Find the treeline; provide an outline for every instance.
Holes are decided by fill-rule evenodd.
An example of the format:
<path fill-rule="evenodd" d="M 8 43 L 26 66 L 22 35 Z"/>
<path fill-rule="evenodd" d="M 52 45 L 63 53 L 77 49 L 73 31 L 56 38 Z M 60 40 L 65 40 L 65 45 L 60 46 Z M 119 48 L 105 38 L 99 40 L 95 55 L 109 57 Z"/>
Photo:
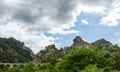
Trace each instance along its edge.
<path fill-rule="evenodd" d="M 54 64 L 53 61 L 48 62 L 44 63 L 39 66 L 37 66 L 32 62 L 28 63 L 26 66 L 22 67 L 14 67 L 9 69 L 8 67 L 4 66 L 0 66 L 0 72 L 120 72 L 120 48 L 116 45 L 112 46 L 114 45 L 109 45 L 105 46 L 100 46 L 96 47 L 92 46 L 87 47 L 85 46 L 72 48 L 62 59 L 58 61 L 54 61 Z"/>

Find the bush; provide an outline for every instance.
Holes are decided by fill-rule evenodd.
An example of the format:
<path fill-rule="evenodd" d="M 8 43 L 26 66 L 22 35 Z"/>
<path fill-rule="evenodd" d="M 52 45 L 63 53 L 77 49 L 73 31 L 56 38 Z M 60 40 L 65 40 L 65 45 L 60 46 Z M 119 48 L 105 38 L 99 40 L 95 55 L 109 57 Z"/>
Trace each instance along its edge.
<path fill-rule="evenodd" d="M 87 47 L 83 47 L 79 48 L 76 48 L 72 50 L 67 54 L 69 55 L 66 55 L 64 60 L 56 64 L 55 70 L 59 72 L 61 71 L 62 72 L 69 72 L 69 71 L 73 72 L 77 72 L 81 70 L 86 69 L 84 68 L 90 65 L 90 64 L 94 65 L 94 64 L 99 68 L 109 67 L 111 70 L 113 63 L 114 65 L 114 62 L 112 58 L 110 56 L 109 58 L 107 57 L 106 56 L 105 52 L 99 49 L 97 49 L 93 47 L 85 48 Z"/>
<path fill-rule="evenodd" d="M 87 66 L 86 66 L 84 70 L 80 71 L 81 72 L 104 72 L 104 69 L 100 69 L 95 65 L 89 65 Z"/>
<path fill-rule="evenodd" d="M 24 67 L 24 71 L 27 72 L 38 72 L 38 68 L 34 63 L 30 62 Z"/>

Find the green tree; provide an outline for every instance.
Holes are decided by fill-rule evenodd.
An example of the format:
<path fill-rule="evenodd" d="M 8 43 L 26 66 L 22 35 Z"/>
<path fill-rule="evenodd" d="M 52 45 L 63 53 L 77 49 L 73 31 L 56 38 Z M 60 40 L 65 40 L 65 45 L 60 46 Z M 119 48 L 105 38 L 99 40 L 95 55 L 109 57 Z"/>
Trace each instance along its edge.
<path fill-rule="evenodd" d="M 84 68 L 86 69 L 79 71 L 82 72 L 104 72 L 104 69 L 100 69 L 95 65 L 89 65 Z"/>
<path fill-rule="evenodd" d="M 53 64 L 52 66 L 51 63 L 44 63 L 39 66 L 39 71 L 42 72 L 54 72 Z"/>
<path fill-rule="evenodd" d="M 24 72 L 38 72 L 38 68 L 34 63 L 30 62 L 24 67 Z"/>
<path fill-rule="evenodd" d="M 7 72 L 24 72 L 23 68 L 19 67 L 14 67 L 8 70 L 10 71 Z"/>
<path fill-rule="evenodd" d="M 7 72 L 8 71 L 8 67 L 4 65 L 0 65 L 0 72 Z"/>
<path fill-rule="evenodd" d="M 106 56 L 105 52 L 100 49 L 97 49 L 93 47 L 88 47 L 90 48 L 86 47 L 81 47 L 79 48 L 75 48 L 68 53 L 68 55 L 66 55 L 64 60 L 56 64 L 55 70 L 59 72 L 59 71 L 66 72 L 70 72 L 68 71 L 75 72 L 79 72 L 79 70 L 82 70 L 87 66 L 91 64 L 95 64 L 98 68 L 104 68 L 104 67 L 112 69 L 111 68 L 113 67 L 111 67 L 113 64 L 113 59 L 110 57 L 106 57 Z"/>

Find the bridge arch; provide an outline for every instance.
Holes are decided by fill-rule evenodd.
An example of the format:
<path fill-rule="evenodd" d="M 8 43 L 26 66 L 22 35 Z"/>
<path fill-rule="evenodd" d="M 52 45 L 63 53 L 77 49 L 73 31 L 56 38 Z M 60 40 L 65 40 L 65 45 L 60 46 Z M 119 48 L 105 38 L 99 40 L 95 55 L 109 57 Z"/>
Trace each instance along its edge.
<path fill-rule="evenodd" d="M 16 67 L 20 66 L 18 67 L 23 67 L 27 64 L 25 63 L 0 63 L 0 67 L 2 65 L 8 67 L 9 68 Z"/>

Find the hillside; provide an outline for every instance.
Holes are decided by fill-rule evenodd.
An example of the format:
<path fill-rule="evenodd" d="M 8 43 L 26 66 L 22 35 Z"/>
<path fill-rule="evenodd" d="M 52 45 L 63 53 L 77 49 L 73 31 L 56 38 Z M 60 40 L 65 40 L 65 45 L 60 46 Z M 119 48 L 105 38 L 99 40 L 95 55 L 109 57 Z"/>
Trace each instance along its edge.
<path fill-rule="evenodd" d="M 56 47 L 54 44 L 46 46 L 44 50 L 42 50 L 38 53 L 37 53 L 35 58 L 33 61 L 34 55 L 30 49 L 24 46 L 24 43 L 21 42 L 14 39 L 15 38 L 10 38 L 6 39 L 4 38 L 0 38 L 0 61 L 3 62 L 27 62 L 31 60 L 33 60 L 32 62 L 26 63 L 26 65 L 21 67 L 21 66 L 14 67 L 12 68 L 7 67 L 9 66 L 4 65 L 0 65 L 0 72 L 120 72 L 120 47 L 117 45 L 113 45 L 108 41 L 104 39 L 100 39 L 92 43 L 89 43 L 83 40 L 81 37 L 78 36 L 73 39 L 73 44 L 67 47 L 66 47 L 60 49 L 56 48 Z"/>
<path fill-rule="evenodd" d="M 107 46 L 113 46 L 111 45 L 113 44 L 108 41 L 104 39 L 100 39 L 92 43 L 89 43 L 83 40 L 80 36 L 76 36 L 73 40 L 73 44 L 71 45 L 60 49 L 56 48 L 57 47 L 53 44 L 54 45 L 50 45 L 46 46 L 44 50 L 42 50 L 35 55 L 34 54 L 30 49 L 31 48 L 26 47 L 23 42 L 21 42 L 11 37 L 9 38 L 0 38 L 0 62 L 11 62 L 9 63 L 16 62 L 14 63 L 18 62 L 22 62 L 22 63 L 24 62 L 33 61 L 37 63 L 45 63 L 49 62 L 54 64 L 54 63 L 59 61 L 63 59 L 63 58 L 71 49 L 83 46 L 87 47 L 89 46 L 93 46 L 98 48 L 100 46 L 104 47 Z"/>
<path fill-rule="evenodd" d="M 108 41 L 102 38 L 103 39 L 100 39 L 92 43 L 91 44 L 95 46 L 99 46 L 100 45 L 104 46 L 108 45 L 112 45 L 113 44 Z"/>
<path fill-rule="evenodd" d="M 38 63 L 45 63 L 49 62 L 53 64 L 61 60 L 62 58 L 66 53 L 65 54 L 66 50 L 64 53 L 64 50 L 62 49 L 58 50 L 55 45 L 49 45 L 47 46 L 46 46 L 44 50 L 42 50 L 38 53 L 36 54 L 36 58 L 37 57 L 34 61 Z"/>
<path fill-rule="evenodd" d="M 72 49 L 82 47 L 82 46 L 87 47 L 92 46 L 98 48 L 100 47 L 98 46 L 104 47 L 109 46 L 113 46 L 111 45 L 113 44 L 108 41 L 104 39 L 100 39 L 92 43 L 89 43 L 83 40 L 80 36 L 76 36 L 73 40 L 73 44 L 70 46 L 65 47 L 60 49 L 56 48 L 56 46 L 54 45 L 50 45 L 46 46 L 44 50 L 42 50 L 36 54 L 36 58 L 37 57 L 34 61 L 38 63 L 42 63 L 51 62 L 49 63 L 55 62 L 59 62 L 57 61 L 62 60 L 65 55 Z"/>
<path fill-rule="evenodd" d="M 35 57 L 33 53 L 29 48 L 24 45 L 24 43 L 17 40 L 11 37 L 9 38 L 0 38 L 0 62 L 5 62 L 9 63 L 7 62 L 13 63 L 17 63 L 18 62 L 22 63 L 30 61 L 32 61 L 34 58 Z"/>

